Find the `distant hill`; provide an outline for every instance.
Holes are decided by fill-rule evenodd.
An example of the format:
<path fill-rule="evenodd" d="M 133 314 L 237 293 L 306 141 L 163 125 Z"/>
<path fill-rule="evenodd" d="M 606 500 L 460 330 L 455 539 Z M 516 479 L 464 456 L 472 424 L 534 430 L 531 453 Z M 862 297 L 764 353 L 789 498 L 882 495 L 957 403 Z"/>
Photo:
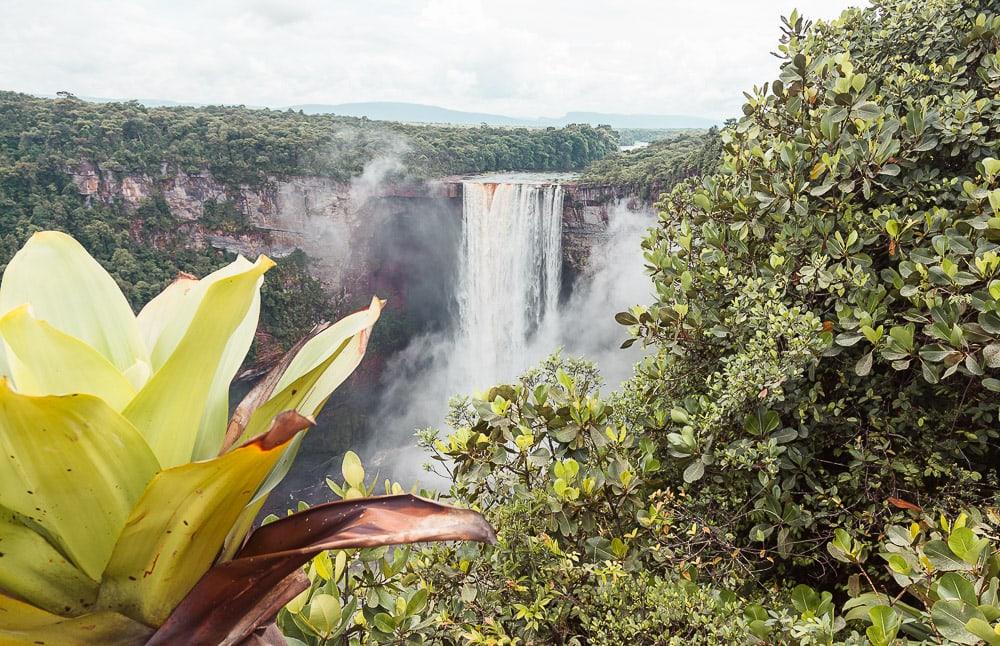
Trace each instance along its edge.
<path fill-rule="evenodd" d="M 289 106 L 293 110 L 301 110 L 308 114 L 335 114 L 345 116 L 367 117 L 371 119 L 419 123 L 442 123 L 466 125 L 477 125 L 484 124 L 496 126 L 560 127 L 572 123 L 607 124 L 617 128 L 647 128 L 654 129 L 707 128 L 720 123 L 716 119 L 679 115 L 622 114 L 589 112 L 570 112 L 560 117 L 521 118 L 495 114 L 459 111 L 430 105 L 400 102 L 360 102 L 330 105 L 308 104 Z"/>
<path fill-rule="evenodd" d="M 658 130 L 705 129 L 722 124 L 720 120 L 684 115 L 625 114 L 577 111 L 567 113 L 560 117 L 548 117 L 528 118 L 455 110 L 432 105 L 403 102 L 356 102 L 340 104 L 304 104 L 276 107 L 270 109 L 302 111 L 307 114 L 329 114 L 354 117 L 366 117 L 373 120 L 392 121 L 408 123 L 448 124 L 476 126 L 484 124 L 492 126 L 559 127 L 575 123 L 597 125 L 607 124 L 616 129 L 653 129 Z M 176 107 L 181 106 L 204 107 L 210 104 L 157 99 L 136 99 L 137 102 L 148 107 Z M 80 96 L 82 100 L 101 103 L 124 101 L 120 99 Z M 264 106 L 247 105 L 248 108 L 259 109 Z M 55 98 L 55 96 L 42 94 L 43 98 Z"/>

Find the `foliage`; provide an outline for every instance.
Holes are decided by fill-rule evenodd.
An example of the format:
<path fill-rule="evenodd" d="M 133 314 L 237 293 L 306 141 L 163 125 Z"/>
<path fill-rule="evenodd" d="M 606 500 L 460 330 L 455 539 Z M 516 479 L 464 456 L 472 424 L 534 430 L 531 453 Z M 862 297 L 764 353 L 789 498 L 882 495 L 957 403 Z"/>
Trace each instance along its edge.
<path fill-rule="evenodd" d="M 270 177 L 297 174 L 320 175 L 344 181 L 361 174 L 366 164 L 379 156 L 401 158 L 406 174 L 420 177 L 502 170 L 568 170 L 580 168 L 614 150 L 618 146 L 613 130 L 582 125 L 540 129 L 515 128 L 420 126 L 328 115 L 306 115 L 300 112 L 236 107 L 146 107 L 136 102 L 92 103 L 71 98 L 42 99 L 4 91 L 0 95 L 0 139 L 5 157 L 12 162 L 20 158 L 64 171 L 85 161 L 109 170 L 160 176 L 162 167 L 196 173 L 207 170 L 226 185 L 257 184 Z"/>
<path fill-rule="evenodd" d="M 612 423 L 610 405 L 597 394 L 600 381 L 592 364 L 555 355 L 511 385 L 498 386 L 481 398 L 454 400 L 449 418 L 454 431 L 444 440 L 429 430 L 420 434 L 440 467 L 449 472 L 455 483 L 448 495 L 480 510 L 499 529 L 497 546 L 439 545 L 410 552 L 369 552 L 369 561 L 344 570 L 335 564 L 351 557 L 333 553 L 315 559 L 310 567 L 311 591 L 281 614 L 285 633 L 310 644 L 322 643 L 321 631 L 309 629 L 310 599 L 333 593 L 344 610 L 338 629 L 352 644 L 431 643 L 613 644 L 626 635 L 641 644 L 726 643 L 745 633 L 744 626 L 721 619 L 735 612 L 736 596 L 693 582 L 697 569 L 674 560 L 664 540 L 672 533 L 663 496 L 651 498 L 649 481 L 658 471 L 658 462 L 649 456 L 649 444 Z M 334 493 L 348 497 L 372 491 L 355 455 L 348 453 L 343 466 L 344 484 L 327 481 Z M 411 600 L 422 591 L 418 611 Z M 676 534 L 684 537 L 691 525 L 684 525 Z M 386 489 L 398 491 L 400 486 L 386 482 Z"/>
<path fill-rule="evenodd" d="M 703 133 L 680 132 L 676 135 L 656 140 L 645 147 L 612 155 L 591 164 L 580 177 L 584 183 L 616 186 L 645 198 L 655 198 L 662 192 L 666 192 L 683 179 L 714 173 L 721 151 L 721 142 L 718 129 L 714 127 Z"/>
<path fill-rule="evenodd" d="M 672 138 L 686 134 L 694 134 L 703 133 L 704 130 L 693 128 L 666 128 L 662 129 L 652 128 L 615 128 L 618 138 L 618 142 L 620 146 L 631 146 L 642 142 L 649 143 Z"/>
<path fill-rule="evenodd" d="M 933 643 L 994 643 L 997 633 L 995 528 L 988 508 L 997 486 L 1000 361 L 1000 165 L 995 154 L 1000 113 L 1000 19 L 993 4 L 979 0 L 878 0 L 829 22 L 810 24 L 795 13 L 784 21 L 780 78 L 748 93 L 743 117 L 717 134 L 721 157 L 662 198 L 660 219 L 643 246 L 656 286 L 656 301 L 616 317 L 651 352 L 620 392 L 600 398 L 592 369 L 554 359 L 543 370 L 453 406 L 449 436 L 422 435 L 454 484 L 450 495 L 482 510 L 501 527 L 498 546 L 434 547 L 414 567 L 439 627 L 418 634 L 442 642 L 591 644 L 627 638 L 636 643 L 659 643 L 674 635 L 707 642 L 890 644 L 903 638 Z M 640 187 L 685 167 L 687 154 L 665 143 L 641 155 L 615 157 L 595 166 L 591 176 Z M 869 564 L 873 549 L 887 568 Z M 689 594 L 699 609 L 679 603 Z"/>
<path fill-rule="evenodd" d="M 6 266 L 0 286 L 0 375 L 0 537 L 4 567 L 0 573 L 0 640 L 4 643 L 136 643 L 175 643 L 180 633 L 202 643 L 238 643 L 299 590 L 296 579 L 285 579 L 313 554 L 334 545 L 346 547 L 461 538 L 489 539 L 493 534 L 478 515 L 405 496 L 355 501 L 310 510 L 310 518 L 294 517 L 285 520 L 277 537 L 265 527 L 243 541 L 268 493 L 287 472 L 305 430 L 333 392 L 359 364 L 382 302 L 308 337 L 238 405 L 229 423 L 229 386 L 253 338 L 260 306 L 260 284 L 274 263 L 264 256 L 254 263 L 241 258 L 203 279 L 179 278 L 135 315 L 111 276 L 73 238 L 58 232 L 36 233 Z M 342 520 L 345 515 L 365 518 L 363 527 Z"/>
<path fill-rule="evenodd" d="M 702 517 L 719 541 L 712 553 L 732 572 L 744 566 L 805 579 L 840 581 L 847 576 L 823 547 L 841 529 L 868 543 L 908 503 L 954 511 L 979 504 L 996 483 L 1000 313 L 1000 163 L 993 159 L 1000 122 L 1000 16 L 985 2 L 879 0 L 869 8 L 849 10 L 834 22 L 811 25 L 795 14 L 785 21 L 780 79 L 749 93 L 742 120 L 720 134 L 724 147 L 719 173 L 678 187 L 661 202 L 661 220 L 644 244 L 657 290 L 657 301 L 618 316 L 636 336 L 657 348 L 628 387 L 632 416 L 671 458 L 663 466 L 688 497 L 687 510 Z"/>
<path fill-rule="evenodd" d="M 990 507 L 984 515 L 977 510 L 949 519 L 942 515 L 938 519 L 915 508 L 905 524 L 886 526 L 883 537 L 874 547 L 859 541 L 841 529 L 826 548 L 840 562 L 853 564 L 857 571 L 845 582 L 849 597 L 842 605 L 833 603 L 833 595 L 801 584 L 794 588 L 785 604 L 749 605 L 744 609 L 744 618 L 757 643 L 811 643 L 883 646 L 906 643 L 937 644 L 1000 644 L 1000 607 L 997 594 L 1000 587 L 1000 556 L 996 544 L 997 513 Z"/>
<path fill-rule="evenodd" d="M 855 593 L 844 606 L 847 619 L 859 619 L 870 625 L 864 631 L 874 646 L 890 645 L 897 636 L 942 643 L 978 644 L 981 640 L 991 645 L 1000 644 L 1000 553 L 995 542 L 998 517 L 995 510 L 988 510 L 987 516 L 992 515 L 993 523 L 975 511 L 975 520 L 964 513 L 951 520 L 917 513 L 915 520 L 906 525 L 892 525 L 886 528 L 885 538 L 879 545 L 878 558 L 883 561 L 880 574 L 889 573 L 900 591 L 876 585 L 864 570 L 875 565 L 866 563 L 867 548 L 844 532 L 838 532 L 828 549 L 838 560 L 857 564 L 871 587 L 871 592 Z"/>
<path fill-rule="evenodd" d="M 319 553 L 307 567 L 310 586 L 288 604 L 278 616 L 277 622 L 285 636 L 313 646 L 336 640 L 349 644 L 370 644 L 397 643 L 402 638 L 408 638 L 408 643 L 420 643 L 419 636 L 431 627 L 433 619 L 427 610 L 429 590 L 424 579 L 413 571 L 421 556 L 409 547 L 394 548 L 379 547 L 356 550 L 338 550 Z M 349 450 L 342 461 L 343 481 L 339 484 L 328 477 L 327 484 L 334 496 L 347 500 L 374 495 L 376 488 L 375 480 L 367 481 L 365 471 L 357 455 Z M 385 494 L 399 494 L 404 492 L 399 484 L 385 481 Z M 272 515 L 264 519 L 264 525 L 273 522 L 278 518 Z"/>

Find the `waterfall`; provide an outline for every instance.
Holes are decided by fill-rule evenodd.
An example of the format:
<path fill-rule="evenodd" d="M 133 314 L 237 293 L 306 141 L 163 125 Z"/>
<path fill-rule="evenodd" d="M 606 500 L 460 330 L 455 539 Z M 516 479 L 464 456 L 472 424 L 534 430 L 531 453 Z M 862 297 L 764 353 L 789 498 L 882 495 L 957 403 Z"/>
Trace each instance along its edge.
<path fill-rule="evenodd" d="M 530 338 L 542 325 L 547 315 L 554 314 L 558 305 L 561 275 L 561 229 L 563 190 L 558 184 L 505 183 L 469 180 L 463 182 L 463 227 L 457 298 L 459 307 L 457 360 L 465 367 L 466 389 L 481 388 L 514 376 L 526 367 L 523 363 Z"/>

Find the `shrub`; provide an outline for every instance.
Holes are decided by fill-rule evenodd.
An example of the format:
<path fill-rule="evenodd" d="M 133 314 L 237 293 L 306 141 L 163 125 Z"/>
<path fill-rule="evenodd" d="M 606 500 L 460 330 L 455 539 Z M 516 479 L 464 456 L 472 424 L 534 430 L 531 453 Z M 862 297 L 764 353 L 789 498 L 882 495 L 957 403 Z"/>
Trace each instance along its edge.
<path fill-rule="evenodd" d="M 1000 161 L 994 159 L 1000 115 L 1000 17 L 989 2 L 877 0 L 869 8 L 848 10 L 836 21 L 811 25 L 795 14 L 785 21 L 780 78 L 749 93 L 742 120 L 721 133 L 724 149 L 718 174 L 678 187 L 660 203 L 661 219 L 644 244 L 657 289 L 656 302 L 619 315 L 635 335 L 658 349 L 630 384 L 633 415 L 671 458 L 664 465 L 686 492 L 688 509 L 706 519 L 714 534 L 737 543 L 739 558 L 756 567 L 777 563 L 797 577 L 840 578 L 824 547 L 836 529 L 847 529 L 870 541 L 886 519 L 901 513 L 894 500 L 953 510 L 978 503 L 997 482 L 997 418 L 1000 384 Z M 721 558 L 733 551 L 721 540 L 715 552 Z"/>

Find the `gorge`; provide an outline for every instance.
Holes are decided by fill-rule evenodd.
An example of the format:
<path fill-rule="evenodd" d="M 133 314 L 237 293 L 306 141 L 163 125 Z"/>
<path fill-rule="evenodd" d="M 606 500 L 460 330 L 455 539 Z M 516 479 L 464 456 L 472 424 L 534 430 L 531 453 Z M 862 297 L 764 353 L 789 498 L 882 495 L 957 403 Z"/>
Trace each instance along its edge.
<path fill-rule="evenodd" d="M 521 173 L 447 177 L 403 183 L 386 178 L 394 160 L 379 157 L 350 183 L 317 176 L 274 177 L 259 185 L 228 186 L 207 172 L 166 171 L 159 176 L 117 172 L 84 163 L 71 172 L 74 186 L 87 203 L 117 204 L 133 211 L 161 196 L 190 244 L 251 256 L 263 253 L 280 259 L 299 248 L 308 256 L 307 269 L 324 287 L 330 319 L 361 307 L 373 293 L 389 300 L 365 364 L 336 394 L 318 424 L 331 432 L 309 433 L 291 475 L 270 500 L 274 511 L 322 495 L 323 479 L 344 449 L 360 449 L 367 463 L 406 482 L 426 482 L 413 434 L 416 429 L 442 424 L 449 399 L 513 377 L 558 348 L 594 356 L 615 352 L 602 363 L 612 383 L 626 375 L 637 354 L 618 352 L 620 331 L 611 319 L 615 311 L 647 296 L 640 259 L 630 264 L 628 279 L 613 279 L 623 258 L 634 259 L 631 253 L 608 259 L 608 249 L 623 240 L 634 247 L 651 221 L 647 204 L 613 187 L 581 183 L 572 173 Z M 231 226 L 220 227 L 208 217 L 222 205 L 230 214 Z M 250 377 L 267 369 L 266 355 L 246 374 Z M 596 283 L 602 287 L 596 298 L 591 292 Z"/>

